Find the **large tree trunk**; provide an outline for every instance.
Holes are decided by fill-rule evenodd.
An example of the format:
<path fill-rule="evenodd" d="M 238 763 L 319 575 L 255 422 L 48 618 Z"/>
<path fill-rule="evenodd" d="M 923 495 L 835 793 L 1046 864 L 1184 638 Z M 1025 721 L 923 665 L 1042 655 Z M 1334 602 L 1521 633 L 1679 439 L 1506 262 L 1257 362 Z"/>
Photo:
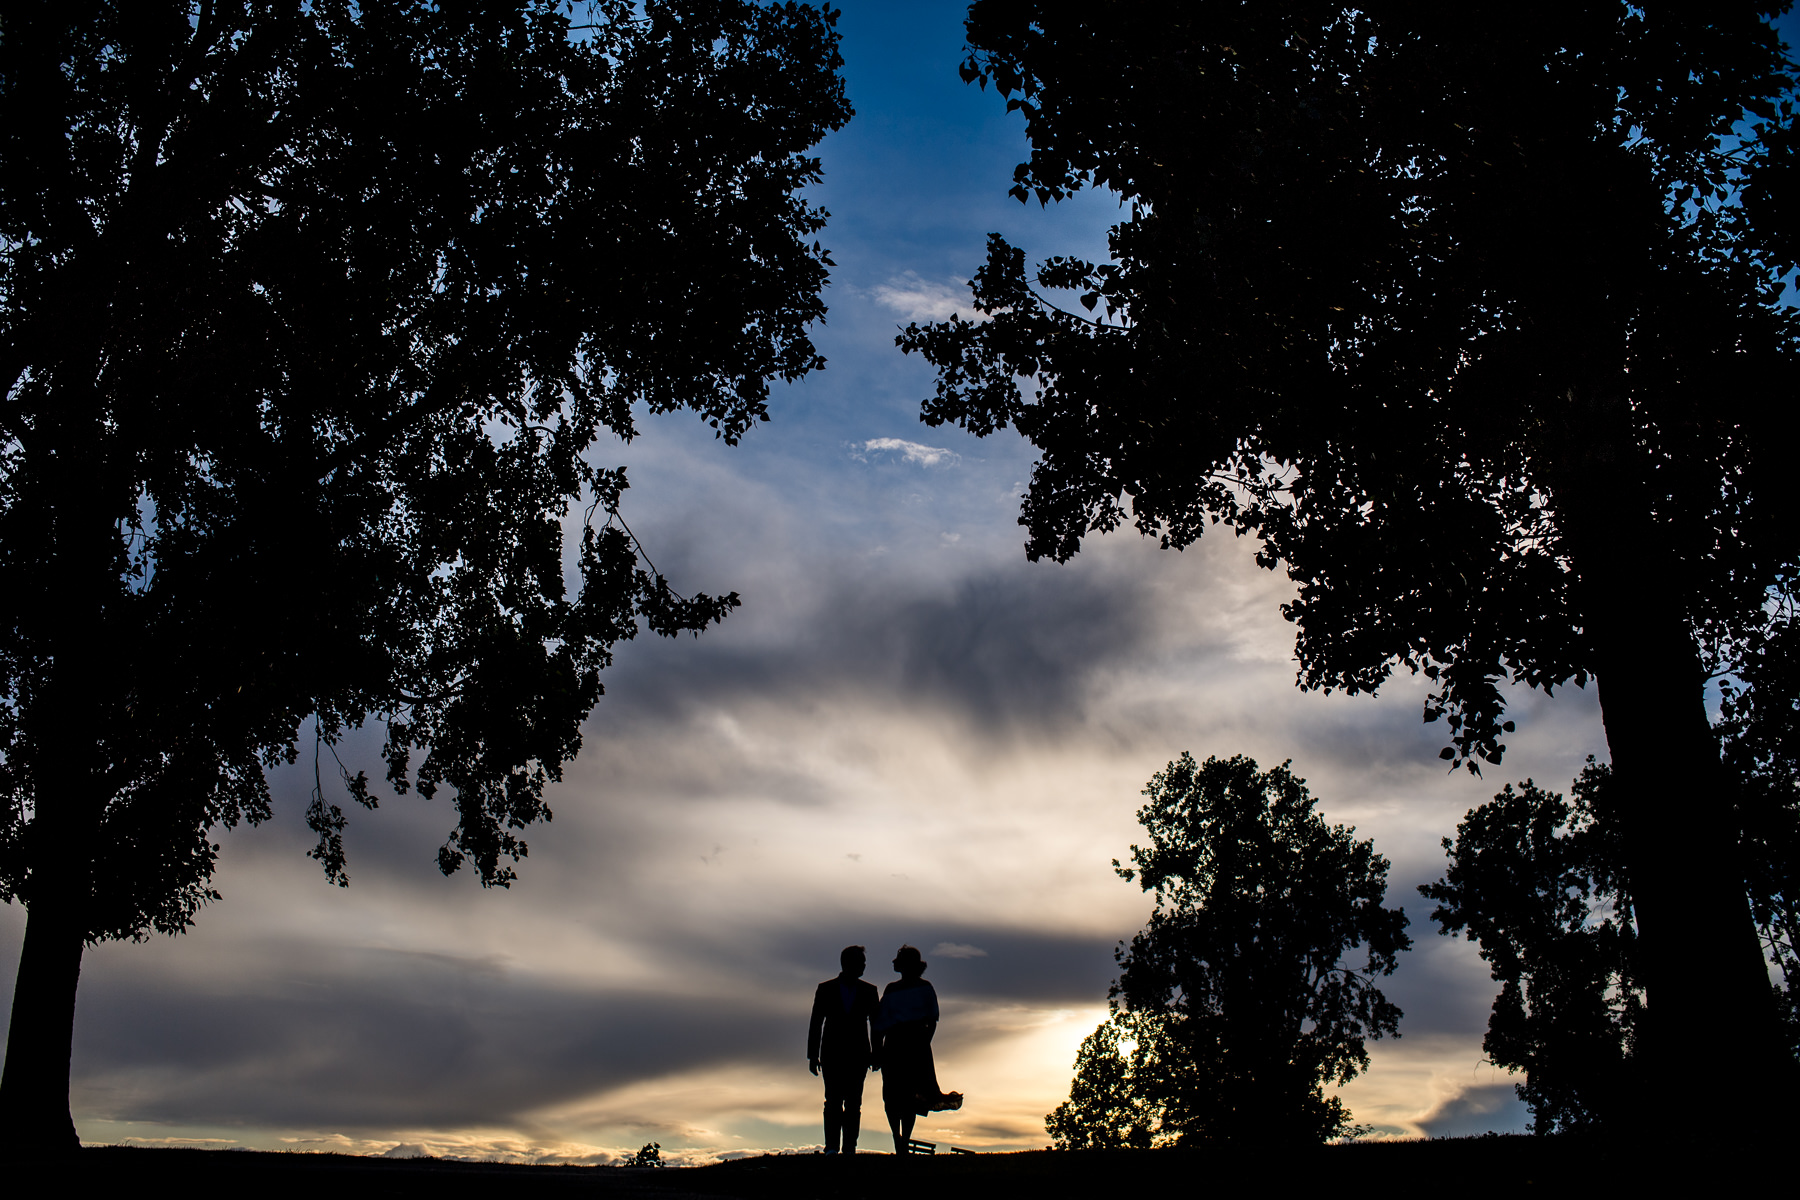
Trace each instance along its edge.
<path fill-rule="evenodd" d="M 1749 908 L 1732 782 L 1721 764 L 1718 740 L 1703 705 L 1707 671 L 1689 624 L 1681 572 L 1651 514 L 1648 468 L 1638 460 L 1623 400 L 1603 397 L 1584 406 L 1588 455 L 1557 496 L 1579 580 L 1582 621 L 1592 644 L 1594 670 L 1618 793 L 1629 889 L 1636 911 L 1647 994 L 1646 1026 L 1637 1049 L 1642 1075 L 1637 1089 L 1647 1127 L 1665 1128 L 1670 1107 L 1705 1110 L 1730 1128 L 1767 1125 L 1791 1110 L 1795 1066 L 1781 1048 L 1779 1020 L 1757 931 Z"/>
<path fill-rule="evenodd" d="M 0 1141 L 34 1153 L 73 1152 L 80 1147 L 69 1104 L 75 1007 L 83 952 L 93 919 L 93 862 L 108 796 L 103 732 L 108 709 L 100 697 L 118 673 L 108 620 L 110 605 L 120 590 L 118 516 L 107 507 L 110 484 L 100 397 L 90 389 L 71 389 L 61 408 L 43 420 L 31 466 L 46 482 L 40 499 L 47 537 L 29 645 L 39 673 L 36 701 L 23 716 L 24 757 L 35 814 L 23 836 L 31 867 L 21 896 L 28 910 L 27 929 L 15 984 L 4 1073 L 0 1078 Z M 92 351 L 80 363 L 99 359 Z"/>
<path fill-rule="evenodd" d="M 69 1103 L 71 1058 L 76 998 L 83 953 L 92 916 L 93 856 L 106 800 L 93 763 L 97 750 L 90 700 L 82 684 L 96 664 L 86 648 L 63 655 L 54 669 L 57 678 L 33 747 L 35 817 L 25 834 L 33 862 L 24 897 L 28 911 L 27 928 L 15 984 L 4 1073 L 0 1081 L 0 1140 L 33 1153 L 77 1150 L 79 1145 Z"/>
<path fill-rule="evenodd" d="M 1731 1127 L 1754 1124 L 1784 1102 L 1793 1070 L 1782 1068 L 1777 1014 L 1758 935 L 1749 910 L 1729 782 L 1701 698 L 1705 678 L 1693 642 L 1682 628 L 1647 628 L 1653 621 L 1627 610 L 1615 613 L 1616 627 L 1603 635 L 1598 685 L 1610 753 L 1620 793 L 1630 890 L 1636 903 L 1648 995 L 1646 1042 L 1638 1049 L 1664 1108 L 1671 1093 L 1685 1105 L 1705 1106 Z"/>
<path fill-rule="evenodd" d="M 33 862 L 24 897 L 29 914 L 15 985 L 4 1072 L 0 1080 L 0 1142 L 34 1153 L 73 1152 L 80 1147 L 69 1104 L 75 1006 L 83 953 L 92 918 L 93 856 L 106 799 L 94 760 L 98 751 L 88 681 L 96 678 L 91 633 L 83 648 L 62 655 L 33 751 L 35 817 L 25 834 Z"/>
<path fill-rule="evenodd" d="M 41 895 L 31 906 L 15 985 L 3 1078 L 0 1082 L 0 1140 L 12 1148 L 39 1154 L 48 1151 L 72 1152 L 80 1146 L 69 1103 L 71 1059 L 75 1005 L 85 938 L 83 905 L 67 905 Z"/>

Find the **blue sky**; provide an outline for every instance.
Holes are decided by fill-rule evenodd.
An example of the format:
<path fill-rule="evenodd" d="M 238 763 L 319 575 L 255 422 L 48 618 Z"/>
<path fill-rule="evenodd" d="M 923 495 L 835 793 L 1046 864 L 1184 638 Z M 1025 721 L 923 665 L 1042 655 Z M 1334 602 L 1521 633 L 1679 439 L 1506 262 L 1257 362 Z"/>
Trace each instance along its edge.
<path fill-rule="evenodd" d="M 1180 751 L 1293 762 L 1332 820 L 1351 823 L 1393 862 L 1388 903 L 1407 906 L 1416 945 L 1386 989 L 1407 1013 L 1400 1041 L 1376 1044 L 1373 1069 L 1344 1092 L 1357 1118 L 1396 1136 L 1523 1128 L 1508 1078 L 1481 1064 L 1480 1042 L 1493 987 L 1469 944 L 1438 937 L 1413 889 L 1442 869 L 1438 839 L 1507 780 L 1531 776 L 1560 789 L 1605 742 L 1591 694 L 1519 695 L 1504 778 L 1445 774 L 1415 681 L 1398 679 L 1376 699 L 1303 695 L 1294 688 L 1291 633 L 1276 609 L 1290 588 L 1228 536 L 1170 554 L 1128 533 L 1097 539 L 1069 566 L 1025 563 L 1015 515 L 1032 452 L 1010 432 L 982 441 L 917 421 L 931 373 L 892 347 L 897 325 L 950 311 L 994 230 L 1043 255 L 1100 255 L 1117 205 L 1094 194 L 1043 211 L 1007 197 L 1023 127 L 995 96 L 960 83 L 961 4 L 851 2 L 839 22 L 855 120 L 821 147 L 834 272 L 819 344 L 829 368 L 772 398 L 772 421 L 729 448 L 689 416 L 648 418 L 636 443 L 599 445 L 596 460 L 630 466 L 626 518 L 678 588 L 742 594 L 746 606 L 702 638 L 624 646 L 569 773 L 511 891 L 493 893 L 434 869 L 450 812 L 410 797 L 355 818 L 347 836 L 352 887 L 332 889 L 304 853 L 308 770 L 278 775 L 275 820 L 225 836 L 216 903 L 185 938 L 101 947 L 88 956 L 77 1028 L 74 1104 L 85 1139 L 599 1161 L 652 1140 L 685 1161 L 817 1143 L 818 1086 L 803 1064 L 806 1006 L 845 943 L 867 943 L 875 982 L 901 940 L 923 947 L 944 1004 L 939 1079 L 970 1097 L 964 1111 L 921 1121 L 920 1136 L 992 1150 L 1044 1145 L 1043 1115 L 1065 1098 L 1076 1046 L 1102 1016 L 1113 947 L 1147 916 L 1147 899 L 1109 869 L 1134 838 L 1140 787 Z M 0 964 L 16 962 L 23 914 L 0 909 Z"/>

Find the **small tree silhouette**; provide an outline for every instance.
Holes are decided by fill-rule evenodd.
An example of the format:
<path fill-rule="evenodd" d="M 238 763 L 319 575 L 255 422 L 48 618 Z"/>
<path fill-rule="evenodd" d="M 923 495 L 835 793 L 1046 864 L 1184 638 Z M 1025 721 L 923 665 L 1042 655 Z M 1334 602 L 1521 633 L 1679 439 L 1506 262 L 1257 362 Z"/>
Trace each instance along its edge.
<path fill-rule="evenodd" d="M 625 1165 L 635 1167 L 661 1167 L 665 1166 L 660 1154 L 660 1144 L 652 1142 L 645 1145 L 630 1158 Z"/>
<path fill-rule="evenodd" d="M 1625 877 L 1617 820 L 1607 820 L 1609 769 L 1590 760 L 1566 799 L 1527 780 L 1467 813 L 1454 838 L 1442 840 L 1449 860 L 1445 877 L 1418 890 L 1438 905 L 1431 914 L 1446 935 L 1462 932 L 1475 943 L 1501 989 L 1494 1002 L 1482 1048 L 1495 1065 L 1526 1075 L 1516 1091 L 1532 1112 L 1534 1133 L 1562 1132 L 1608 1125 L 1631 1112 L 1636 1070 L 1634 1050 L 1644 1015 L 1644 989 L 1634 906 Z"/>
<path fill-rule="evenodd" d="M 1083 1043 L 1069 1100 L 1046 1118 L 1046 1126 L 1058 1148 L 1144 1147 L 1230 1141 L 1319 1142 L 1351 1131 L 1350 1113 L 1322 1086 L 1351 1079 L 1369 1064 L 1364 1038 L 1395 1034 L 1402 1014 L 1372 983 L 1395 969 L 1397 954 L 1410 946 L 1403 910 L 1383 908 L 1388 862 L 1344 826 L 1330 826 L 1313 811 L 1313 798 L 1286 764 L 1264 773 L 1243 755 L 1198 765 L 1186 752 L 1150 781 L 1139 819 L 1152 836 L 1149 847 L 1132 846 L 1133 867 L 1113 866 L 1156 896 L 1151 922 L 1117 953 L 1122 973 L 1111 990 L 1112 1016 Z M 1367 943 L 1368 955 L 1361 968 L 1342 964 L 1344 952 Z"/>

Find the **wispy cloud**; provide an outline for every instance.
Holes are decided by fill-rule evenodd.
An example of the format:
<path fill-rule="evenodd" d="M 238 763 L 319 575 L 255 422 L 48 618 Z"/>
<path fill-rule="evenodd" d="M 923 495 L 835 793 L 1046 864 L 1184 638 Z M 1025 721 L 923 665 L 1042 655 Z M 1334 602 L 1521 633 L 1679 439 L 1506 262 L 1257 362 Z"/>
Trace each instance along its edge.
<path fill-rule="evenodd" d="M 971 959 L 988 957 L 988 951 L 973 945 L 940 941 L 932 950 L 933 956 L 955 959 Z"/>
<path fill-rule="evenodd" d="M 960 461 L 960 455 L 946 448 L 934 447 L 919 443 L 891 437 L 864 440 L 856 457 L 861 458 L 874 453 L 894 453 L 900 455 L 904 462 L 915 463 L 928 468 L 943 465 L 951 465 Z"/>
<path fill-rule="evenodd" d="M 879 304 L 909 321 L 944 321 L 954 314 L 965 320 L 986 321 L 988 316 L 973 310 L 967 281 L 957 278 L 940 281 L 926 280 L 913 271 L 907 271 L 872 289 L 869 294 Z"/>

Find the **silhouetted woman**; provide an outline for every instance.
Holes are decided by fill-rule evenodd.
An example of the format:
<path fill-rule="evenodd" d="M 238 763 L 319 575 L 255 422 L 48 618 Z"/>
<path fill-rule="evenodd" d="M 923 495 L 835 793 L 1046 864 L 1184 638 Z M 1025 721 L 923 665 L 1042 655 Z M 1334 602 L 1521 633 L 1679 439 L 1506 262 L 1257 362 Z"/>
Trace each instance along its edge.
<path fill-rule="evenodd" d="M 883 1077 L 883 1102 L 894 1137 L 896 1154 L 906 1154 L 917 1116 L 936 1111 L 960 1109 L 963 1099 L 962 1094 L 940 1092 L 930 1043 L 940 1014 L 935 989 L 922 977 L 927 965 L 916 948 L 903 944 L 892 963 L 901 978 L 886 985 L 874 1026 L 876 1060 Z"/>

